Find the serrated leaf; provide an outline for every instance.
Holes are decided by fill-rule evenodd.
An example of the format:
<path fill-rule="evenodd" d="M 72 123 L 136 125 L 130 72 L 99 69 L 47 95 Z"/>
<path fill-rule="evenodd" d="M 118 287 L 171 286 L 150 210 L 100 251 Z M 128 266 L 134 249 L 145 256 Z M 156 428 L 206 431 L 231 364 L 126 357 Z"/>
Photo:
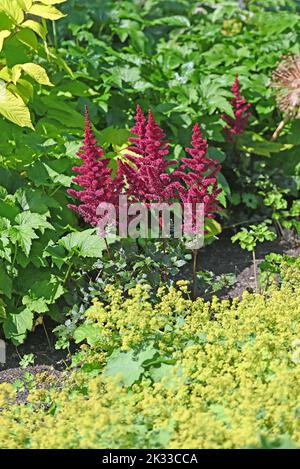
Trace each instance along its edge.
<path fill-rule="evenodd" d="M 33 15 L 39 16 L 43 18 L 53 20 L 57 20 L 67 15 L 64 14 L 53 6 L 52 5 L 40 4 L 33 4 L 31 8 L 29 9 L 28 13 L 32 14 Z"/>
<path fill-rule="evenodd" d="M 24 11 L 28 11 L 32 5 L 33 0 L 17 0 L 17 1 L 20 6 Z"/>
<path fill-rule="evenodd" d="M 1 0 L 0 5 L 0 11 L 3 11 L 9 15 L 16 24 L 21 24 L 24 19 L 24 13 L 22 9 L 19 4 L 15 1 L 9 0 Z"/>
<path fill-rule="evenodd" d="M 30 20 L 26 20 L 26 21 L 22 23 L 21 27 L 24 28 L 28 28 L 35 32 L 38 35 L 44 40 L 46 39 L 47 29 L 40 23 L 36 21 Z"/>
<path fill-rule="evenodd" d="M 186 27 L 190 27 L 190 22 L 188 18 L 184 16 L 176 15 L 172 16 L 159 18 L 152 21 L 151 22 L 152 25 L 166 25 L 173 26 Z"/>
<path fill-rule="evenodd" d="M 15 314 L 8 314 L 3 324 L 4 333 L 7 338 L 11 339 L 16 345 L 21 344 L 24 340 L 26 336 L 27 331 L 31 331 L 33 324 L 33 313 L 26 308 L 21 311 Z"/>
<path fill-rule="evenodd" d="M 49 310 L 48 306 L 54 303 L 59 298 L 63 295 L 64 289 L 61 283 L 61 280 L 53 275 L 51 275 L 50 279 L 39 281 L 34 283 L 30 289 L 28 295 L 24 296 L 23 300 L 23 304 L 31 311 L 38 313 L 43 313 Z"/>
<path fill-rule="evenodd" d="M 21 225 L 29 227 L 40 230 L 43 234 L 45 230 L 46 229 L 54 229 L 52 225 L 48 222 L 45 216 L 38 213 L 33 213 L 29 211 L 25 211 L 19 214 L 18 214 L 15 220 L 15 222 L 19 225 Z"/>
<path fill-rule="evenodd" d="M 21 127 L 28 127 L 34 129 L 31 121 L 30 114 L 29 110 L 20 96 L 17 96 L 12 93 L 6 88 L 0 96 L 0 113 L 9 120 Z"/>
<path fill-rule="evenodd" d="M 71 233 L 60 239 L 58 244 L 63 247 L 69 252 L 72 251 L 76 252 L 79 256 L 84 257 L 101 257 L 102 252 L 105 248 L 105 243 L 103 239 L 95 233 L 95 229 L 89 229 L 81 232 Z M 108 243 L 112 242 L 112 240 L 108 239 Z"/>
<path fill-rule="evenodd" d="M 139 379 L 144 370 L 140 362 L 134 358 L 134 351 L 124 352 L 120 352 L 119 350 L 115 350 L 109 358 L 106 366 L 104 372 L 104 376 L 120 376 L 121 380 L 126 386 L 130 386 Z"/>
<path fill-rule="evenodd" d="M 81 324 L 75 331 L 73 335 L 74 339 L 77 344 L 84 341 L 85 340 L 87 340 L 87 342 L 90 346 L 94 346 L 97 342 L 99 339 L 100 334 L 98 326 L 94 324 Z"/>
<path fill-rule="evenodd" d="M 50 81 L 46 72 L 44 68 L 34 63 L 26 63 L 19 66 L 23 69 L 25 73 L 26 73 L 33 78 L 36 82 L 40 84 L 49 86 L 53 86 L 53 85 Z"/>
<path fill-rule="evenodd" d="M 18 243 L 25 254 L 27 256 L 29 256 L 30 251 L 32 244 L 32 240 L 37 239 L 38 237 L 32 228 L 24 225 L 23 226 L 19 225 L 15 226 L 13 226 L 10 231 L 10 234 L 12 242 Z"/>

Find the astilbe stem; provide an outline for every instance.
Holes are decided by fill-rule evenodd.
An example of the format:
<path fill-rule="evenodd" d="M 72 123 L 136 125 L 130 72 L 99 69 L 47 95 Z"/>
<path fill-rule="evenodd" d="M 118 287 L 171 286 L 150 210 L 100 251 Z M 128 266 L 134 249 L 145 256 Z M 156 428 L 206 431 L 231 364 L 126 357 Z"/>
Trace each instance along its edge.
<path fill-rule="evenodd" d="M 247 124 L 248 120 L 251 115 L 249 111 L 250 104 L 242 97 L 240 90 L 240 86 L 238 76 L 237 74 L 232 88 L 233 97 L 230 101 L 232 105 L 234 114 L 234 118 L 226 114 L 222 114 L 222 118 L 226 123 L 224 130 L 227 140 L 231 142 L 235 141 L 237 135 L 241 135 L 246 129 Z"/>
<path fill-rule="evenodd" d="M 182 185 L 185 190 L 181 190 L 179 195 L 183 204 L 190 203 L 192 210 L 192 225 L 189 230 L 197 236 L 200 227 L 197 218 L 199 215 L 197 211 L 197 204 L 203 204 L 203 213 L 204 217 L 211 218 L 215 217 L 215 212 L 219 211 L 221 207 L 217 199 L 222 190 L 218 186 L 217 175 L 221 167 L 216 160 L 211 159 L 207 157 L 208 146 L 206 141 L 202 136 L 199 124 L 196 124 L 193 129 L 192 140 L 192 148 L 185 148 L 190 157 L 182 158 L 181 163 L 178 169 L 174 171 L 173 175 L 183 181 Z M 193 249 L 193 298 L 196 299 L 197 289 L 197 263 L 198 249 Z"/>

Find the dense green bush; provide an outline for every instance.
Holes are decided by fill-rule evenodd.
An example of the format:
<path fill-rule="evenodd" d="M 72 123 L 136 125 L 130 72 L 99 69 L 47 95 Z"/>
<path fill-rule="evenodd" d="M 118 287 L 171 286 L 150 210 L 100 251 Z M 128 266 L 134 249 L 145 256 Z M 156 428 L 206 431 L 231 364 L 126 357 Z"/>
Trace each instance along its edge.
<path fill-rule="evenodd" d="M 245 293 L 242 300 L 205 302 L 200 298 L 195 301 L 189 300 L 186 282 L 179 282 L 177 288 L 159 289 L 157 303 L 152 303 L 147 286 L 136 286 L 125 298 L 122 291 L 112 286 L 106 289 L 106 298 L 96 299 L 86 314 L 86 322 L 75 333 L 78 342 L 87 340 L 88 344 L 74 359 L 74 365 L 82 368 L 66 378 L 62 389 L 44 389 L 40 387 L 43 377 L 37 378 L 37 388 L 31 387 L 27 404 L 12 405 L 15 390 L 7 384 L 0 385 L 0 439 L 2 448 L 234 448 L 260 445 L 261 438 L 264 443 L 275 440 L 280 447 L 284 435 L 285 445 L 289 437 L 296 445 L 300 445 L 299 408 L 299 366 L 300 322 L 299 295 L 299 264 L 292 267 L 283 266 L 285 280 L 281 288 L 273 286 L 267 296 Z"/>

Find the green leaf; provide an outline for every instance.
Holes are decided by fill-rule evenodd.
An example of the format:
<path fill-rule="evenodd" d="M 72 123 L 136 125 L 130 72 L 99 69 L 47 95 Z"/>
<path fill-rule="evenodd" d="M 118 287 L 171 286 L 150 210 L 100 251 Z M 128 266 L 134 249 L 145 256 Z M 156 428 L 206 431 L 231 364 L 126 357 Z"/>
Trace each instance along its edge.
<path fill-rule="evenodd" d="M 9 37 L 11 33 L 12 32 L 7 30 L 3 30 L 1 31 L 0 32 L 0 52 L 1 52 L 3 45 L 4 40 L 8 37 Z"/>
<path fill-rule="evenodd" d="M 190 27 L 190 22 L 188 18 L 184 16 L 176 15 L 172 16 L 159 18 L 151 21 L 150 25 L 165 25 L 183 27 Z"/>
<path fill-rule="evenodd" d="M 109 358 L 106 366 L 104 372 L 104 376 L 120 376 L 122 382 L 127 386 L 131 386 L 134 382 L 139 380 L 140 377 L 144 370 L 139 360 L 135 359 L 134 351 L 124 352 L 120 352 L 119 350 L 115 350 Z"/>
<path fill-rule="evenodd" d="M 55 303 L 57 299 L 61 297 L 64 293 L 64 289 L 62 285 L 61 279 L 53 275 L 49 279 L 40 281 L 34 283 L 30 289 L 27 295 L 23 297 L 23 304 L 31 311 L 38 313 L 43 313 L 49 310 L 48 306 Z"/>
<path fill-rule="evenodd" d="M 10 221 L 14 221 L 16 216 L 17 216 L 20 211 L 19 210 L 16 206 L 8 204 L 1 200 L 0 201 L 0 216 L 9 219 Z"/>
<path fill-rule="evenodd" d="M 3 11 L 8 14 L 11 18 L 16 24 L 21 24 L 24 19 L 24 13 L 22 9 L 16 1 L 8 0 L 1 0 L 0 5 L 0 10 Z"/>
<path fill-rule="evenodd" d="M 6 338 L 11 339 L 17 345 L 21 344 L 24 340 L 26 336 L 27 331 L 31 331 L 33 324 L 33 313 L 26 308 L 17 313 L 9 313 L 3 324 L 3 327 Z"/>
<path fill-rule="evenodd" d="M 92 347 L 97 344 L 99 340 L 100 334 L 98 326 L 94 324 L 81 324 L 75 331 L 73 335 L 74 339 L 77 344 L 86 340 L 88 344 Z"/>
<path fill-rule="evenodd" d="M 12 280 L 8 275 L 6 271 L 5 267 L 1 262 L 0 267 L 0 292 L 2 293 L 9 298 L 11 298 L 12 290 Z"/>
<path fill-rule="evenodd" d="M 31 15 L 39 16 L 43 18 L 53 20 L 57 20 L 65 16 L 63 13 L 51 5 L 33 4 L 31 8 L 29 9 L 28 13 L 33 14 Z"/>
<path fill-rule="evenodd" d="M 32 63 L 26 63 L 21 65 L 20 65 L 23 70 L 37 82 L 40 84 L 49 86 L 53 86 L 53 85 L 49 80 L 48 76 L 44 68 L 39 65 Z"/>
<path fill-rule="evenodd" d="M 29 110 L 20 96 L 16 96 L 7 89 L 2 92 L 0 91 L 0 113 L 9 120 L 21 127 L 28 127 L 34 129 L 31 121 L 30 114 Z"/>
<path fill-rule="evenodd" d="M 40 230 L 43 234 L 45 230 L 46 229 L 54 229 L 52 225 L 48 222 L 45 216 L 38 213 L 32 213 L 29 211 L 25 211 L 19 214 L 18 214 L 15 220 L 15 221 L 18 225 L 22 225 L 28 227 L 29 227 Z"/>
<path fill-rule="evenodd" d="M 32 6 L 33 0 L 16 0 L 21 8 L 25 11 L 28 11 L 31 6 Z"/>
<path fill-rule="evenodd" d="M 59 240 L 59 245 L 65 248 L 68 252 L 72 251 L 77 253 L 80 257 L 101 257 L 102 252 L 105 248 L 105 244 L 104 239 L 96 234 L 94 229 L 90 229 L 80 232 L 71 233 L 67 235 Z M 107 239 L 108 244 L 109 243 L 113 242 L 112 239 Z"/>
<path fill-rule="evenodd" d="M 36 239 L 39 237 L 35 234 L 34 230 L 30 227 L 24 225 L 22 226 L 13 226 L 10 230 L 10 234 L 12 242 L 18 243 L 26 256 L 30 256 L 29 255 L 32 244 L 32 240 Z"/>
<path fill-rule="evenodd" d="M 21 27 L 24 28 L 28 28 L 35 32 L 38 35 L 44 40 L 46 39 L 47 31 L 46 27 L 44 27 L 44 25 L 36 21 L 30 20 L 26 20 L 26 21 L 22 23 Z"/>

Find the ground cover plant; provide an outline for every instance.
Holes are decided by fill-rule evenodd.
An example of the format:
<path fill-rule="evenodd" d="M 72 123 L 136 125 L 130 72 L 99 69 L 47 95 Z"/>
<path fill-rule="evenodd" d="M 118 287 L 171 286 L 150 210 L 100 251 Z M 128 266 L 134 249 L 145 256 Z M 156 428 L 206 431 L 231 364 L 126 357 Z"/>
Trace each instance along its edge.
<path fill-rule="evenodd" d="M 38 386 L 43 377 L 37 377 L 29 393 L 26 404 L 11 406 L 16 390 L 11 384 L 1 384 L 0 389 L 2 412 L 0 417 L 1 447 L 26 448 L 231 448 L 257 447 L 276 440 L 278 446 L 295 447 L 300 443 L 298 411 L 299 405 L 299 262 L 292 268 L 285 263 L 281 264 L 282 286 L 272 288 L 267 298 L 261 295 L 245 293 L 242 301 L 219 301 L 215 298 L 208 304 L 200 298 L 193 302 L 187 295 L 188 286 L 185 281 L 179 281 L 175 288 L 160 288 L 158 292 L 159 301 L 155 304 L 151 301 L 149 286 L 136 285 L 125 298 L 122 290 L 112 285 L 106 288 L 105 298 L 95 299 L 93 306 L 86 312 L 87 322 L 75 331 L 78 342 L 87 341 L 90 347 L 85 347 L 73 361 L 82 364 L 81 371 L 74 373 L 62 390 L 53 387 L 49 390 Z"/>
<path fill-rule="evenodd" d="M 0 448 L 166 447 L 233 448 L 300 446 L 298 412 L 299 298 L 300 78 L 300 6 L 297 0 L 238 1 L 142 0 L 0 0 L 0 338 L 7 342 L 9 355 L 0 375 L 0 429 Z M 105 214 L 99 211 L 99 203 L 111 203 L 116 209 L 116 227 L 123 227 L 118 203 L 121 195 L 150 209 L 151 204 L 204 206 L 203 246 L 191 242 L 189 236 L 175 236 L 176 216 L 171 216 L 171 236 L 164 237 L 165 220 L 159 216 L 160 234 L 152 239 L 140 224 L 141 237 L 115 235 L 113 227 L 100 233 Z M 189 234 L 195 236 L 198 219 L 194 211 Z M 59 370 L 38 369 L 46 365 L 45 358 Z M 37 335 L 42 354 L 36 355 Z"/>

